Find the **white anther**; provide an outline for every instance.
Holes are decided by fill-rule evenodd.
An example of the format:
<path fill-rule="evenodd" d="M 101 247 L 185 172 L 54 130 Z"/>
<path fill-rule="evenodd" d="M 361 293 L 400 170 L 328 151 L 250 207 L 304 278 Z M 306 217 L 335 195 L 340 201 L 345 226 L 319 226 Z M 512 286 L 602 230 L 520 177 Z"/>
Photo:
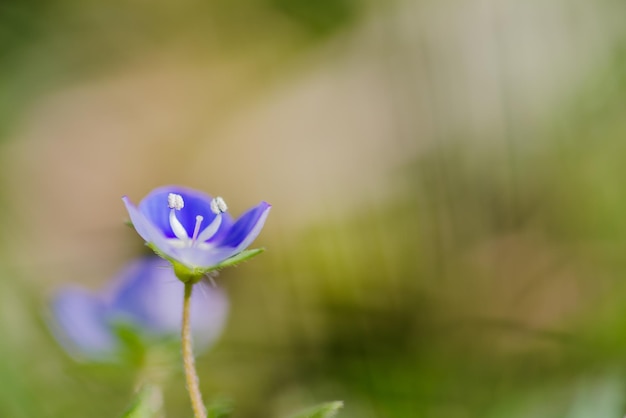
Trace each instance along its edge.
<path fill-rule="evenodd" d="M 170 209 L 172 209 L 181 210 L 184 206 L 184 201 L 181 195 L 173 193 L 169 193 L 168 196 L 168 205 Z"/>
<path fill-rule="evenodd" d="M 216 214 L 220 214 L 225 212 L 229 209 L 228 208 L 225 202 L 222 197 L 215 197 L 211 202 L 210 207 L 212 211 Z"/>

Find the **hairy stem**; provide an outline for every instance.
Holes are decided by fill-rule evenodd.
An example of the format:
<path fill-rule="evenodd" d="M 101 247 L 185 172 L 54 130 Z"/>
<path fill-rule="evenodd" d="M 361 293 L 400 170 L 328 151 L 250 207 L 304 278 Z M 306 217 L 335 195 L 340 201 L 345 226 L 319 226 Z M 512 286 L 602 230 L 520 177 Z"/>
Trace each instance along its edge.
<path fill-rule="evenodd" d="M 207 418 L 207 413 L 202 398 L 199 387 L 199 380 L 196 371 L 194 358 L 192 350 L 192 343 L 190 317 L 190 312 L 191 296 L 193 287 L 193 283 L 188 280 L 185 284 L 183 311 L 182 334 L 182 353 L 187 387 L 190 397 L 191 403 L 195 418 Z"/>

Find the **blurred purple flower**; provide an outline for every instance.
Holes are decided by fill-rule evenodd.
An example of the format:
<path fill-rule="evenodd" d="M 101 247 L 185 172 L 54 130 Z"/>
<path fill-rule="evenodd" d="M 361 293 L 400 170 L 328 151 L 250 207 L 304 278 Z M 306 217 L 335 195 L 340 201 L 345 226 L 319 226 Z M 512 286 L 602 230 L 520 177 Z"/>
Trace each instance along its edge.
<path fill-rule="evenodd" d="M 54 317 L 53 329 L 58 340 L 70 354 L 94 360 L 106 360 L 115 358 L 122 344 L 115 329 L 120 326 L 129 327 L 137 333 L 143 341 L 149 342 L 165 338 L 179 338 L 181 325 L 184 285 L 174 274 L 170 266 L 158 258 L 152 257 L 135 261 L 125 268 L 109 287 L 98 293 L 92 293 L 82 288 L 74 287 L 65 288 L 58 292 L 52 306 Z M 194 346 L 199 350 L 205 350 L 217 339 L 224 325 L 228 309 L 228 301 L 223 292 L 204 283 L 192 294 L 191 315 L 191 323 Z"/>
<path fill-rule="evenodd" d="M 199 277 L 200 273 L 209 271 L 228 259 L 240 253 L 248 247 L 260 233 L 271 207 L 267 202 L 263 202 L 247 211 L 235 221 L 226 212 L 227 206 L 221 197 L 214 198 L 202 192 L 177 186 L 166 186 L 155 189 L 136 206 L 125 195 L 123 199 L 134 227 L 140 236 L 160 255 L 172 261 L 178 273 L 177 263 L 183 266 L 194 275 Z"/>

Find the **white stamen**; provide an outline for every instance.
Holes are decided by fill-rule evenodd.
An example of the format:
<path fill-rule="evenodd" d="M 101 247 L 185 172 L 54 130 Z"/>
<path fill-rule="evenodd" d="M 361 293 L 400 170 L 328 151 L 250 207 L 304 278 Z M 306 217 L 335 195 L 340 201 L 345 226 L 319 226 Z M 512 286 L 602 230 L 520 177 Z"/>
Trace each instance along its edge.
<path fill-rule="evenodd" d="M 221 224 L 222 220 L 222 214 L 217 214 L 212 222 L 201 232 L 197 238 L 197 242 L 205 242 L 216 234 Z"/>
<path fill-rule="evenodd" d="M 169 219 L 170 225 L 175 236 L 179 239 L 183 241 L 188 241 L 189 237 L 187 232 L 176 216 L 176 209 L 172 208 L 170 212 Z"/>
<path fill-rule="evenodd" d="M 218 196 L 211 201 L 210 207 L 212 211 L 216 214 L 220 214 L 225 212 L 229 209 L 228 208 L 223 198 Z"/>
<path fill-rule="evenodd" d="M 184 206 L 184 201 L 181 195 L 173 193 L 169 193 L 168 196 L 168 206 L 170 209 L 181 210 Z"/>
<path fill-rule="evenodd" d="M 204 218 L 200 215 L 199 215 L 197 216 L 196 217 L 196 222 L 192 238 L 192 242 L 195 242 L 198 236 L 200 229 L 201 224 Z"/>

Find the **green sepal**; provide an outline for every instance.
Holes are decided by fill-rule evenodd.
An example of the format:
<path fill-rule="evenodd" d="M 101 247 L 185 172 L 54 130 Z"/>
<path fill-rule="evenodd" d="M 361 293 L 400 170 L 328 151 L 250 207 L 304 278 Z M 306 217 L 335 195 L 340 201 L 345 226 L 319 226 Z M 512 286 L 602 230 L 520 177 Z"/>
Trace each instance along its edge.
<path fill-rule="evenodd" d="M 176 277 L 184 283 L 190 282 L 195 283 L 199 282 L 206 274 L 205 270 L 198 268 L 190 268 L 187 266 L 176 261 L 170 259 Z"/>
<path fill-rule="evenodd" d="M 162 258 L 167 260 L 168 261 L 172 262 L 173 260 L 171 259 L 162 252 L 155 246 L 151 243 L 147 242 L 144 244 L 151 249 L 155 254 Z"/>
<path fill-rule="evenodd" d="M 227 267 L 234 266 L 244 261 L 246 261 L 265 251 L 265 248 L 258 248 L 256 249 L 245 250 L 225 260 L 214 267 L 209 268 L 207 272 L 221 269 Z"/>
<path fill-rule="evenodd" d="M 315 407 L 308 408 L 295 414 L 290 416 L 289 418 L 332 418 L 336 416 L 341 408 L 344 406 L 343 401 L 333 401 L 314 406 Z"/>
<path fill-rule="evenodd" d="M 151 384 L 144 384 L 137 394 L 132 404 L 126 412 L 122 416 L 122 418 L 154 418 L 162 416 L 162 409 L 163 403 L 162 394 L 160 388 Z"/>

